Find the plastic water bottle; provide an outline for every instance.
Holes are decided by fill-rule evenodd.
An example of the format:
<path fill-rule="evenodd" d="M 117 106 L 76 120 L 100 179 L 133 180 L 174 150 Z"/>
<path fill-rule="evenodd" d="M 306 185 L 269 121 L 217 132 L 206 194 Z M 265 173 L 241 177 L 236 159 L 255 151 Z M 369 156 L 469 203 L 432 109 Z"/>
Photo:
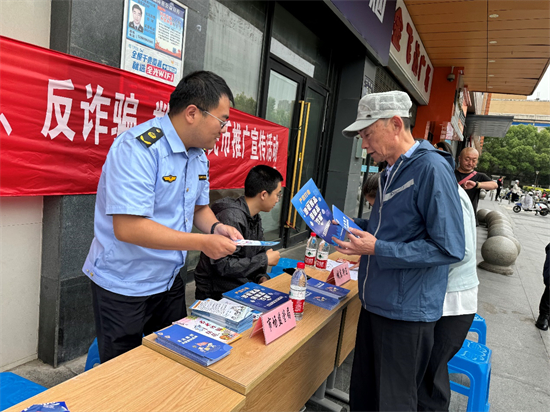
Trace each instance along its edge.
<path fill-rule="evenodd" d="M 315 260 L 317 251 L 317 247 L 318 241 L 317 243 L 316 233 L 312 232 L 306 246 L 305 258 L 304 260 L 305 264 L 309 266 L 314 266 L 315 264 Z"/>
<path fill-rule="evenodd" d="M 290 293 L 290 298 L 293 304 L 293 310 L 297 321 L 301 320 L 303 316 L 305 298 L 306 294 L 307 282 L 307 277 L 304 271 L 305 266 L 304 262 L 298 262 L 297 267 L 293 275 L 291 280 Z"/>
<path fill-rule="evenodd" d="M 327 265 L 328 256 L 330 251 L 330 244 L 323 240 L 322 239 L 318 247 L 317 252 L 315 264 L 315 267 L 319 269 L 326 269 Z"/>

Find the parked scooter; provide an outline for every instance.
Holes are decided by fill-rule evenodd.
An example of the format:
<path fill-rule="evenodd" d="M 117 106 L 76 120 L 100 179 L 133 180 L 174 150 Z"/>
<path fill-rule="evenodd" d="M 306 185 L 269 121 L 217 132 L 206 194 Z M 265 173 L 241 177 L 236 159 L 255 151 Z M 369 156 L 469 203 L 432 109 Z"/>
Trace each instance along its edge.
<path fill-rule="evenodd" d="M 516 202 L 513 208 L 514 213 L 518 213 L 523 210 L 527 212 L 534 211 L 535 215 L 540 213 L 541 216 L 545 216 L 548 215 L 549 211 L 548 205 L 539 201 L 537 197 L 534 201 L 531 192 L 522 197 L 522 201 Z"/>

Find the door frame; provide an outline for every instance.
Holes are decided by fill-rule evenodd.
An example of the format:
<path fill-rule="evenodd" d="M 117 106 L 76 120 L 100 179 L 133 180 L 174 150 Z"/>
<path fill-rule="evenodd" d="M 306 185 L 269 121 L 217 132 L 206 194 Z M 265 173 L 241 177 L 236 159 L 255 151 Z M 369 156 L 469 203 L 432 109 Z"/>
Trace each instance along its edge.
<path fill-rule="evenodd" d="M 270 75 L 272 70 L 290 79 L 298 84 L 292 123 L 289 132 L 287 156 L 287 171 L 285 179 L 287 191 L 282 200 L 279 232 L 279 236 L 282 242 L 282 247 L 289 247 L 306 240 L 309 236 L 310 230 L 294 233 L 295 229 L 290 226 L 287 220 L 290 211 L 294 209 L 291 203 L 292 194 L 292 183 L 294 179 L 294 169 L 298 151 L 297 142 L 299 130 L 305 123 L 305 116 L 302 116 L 302 125 L 300 123 L 301 102 L 305 100 L 308 88 L 320 94 L 325 98 L 325 104 L 322 122 L 322 129 L 315 155 L 317 159 L 326 154 L 326 150 L 322 150 L 326 146 L 327 116 L 329 101 L 329 91 L 318 82 L 305 74 L 289 66 L 280 59 L 270 54 L 265 68 L 264 91 L 260 101 L 259 112 L 260 117 L 266 119 L 267 103 Z M 320 173 L 322 167 L 326 167 L 326 161 L 318 161 L 316 165 L 313 177 L 320 188 L 324 185 L 325 176 Z M 294 193 L 299 189 L 297 180 Z M 300 135 L 300 144 L 302 144 L 304 136 Z M 303 185 L 306 181 L 301 181 L 299 185 Z M 323 181 L 318 181 L 320 176 Z"/>

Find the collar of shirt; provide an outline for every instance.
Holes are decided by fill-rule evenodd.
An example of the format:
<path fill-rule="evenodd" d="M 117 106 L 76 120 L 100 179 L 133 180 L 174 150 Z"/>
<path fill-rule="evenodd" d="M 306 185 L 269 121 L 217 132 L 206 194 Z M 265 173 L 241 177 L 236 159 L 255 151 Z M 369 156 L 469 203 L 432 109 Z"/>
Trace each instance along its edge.
<path fill-rule="evenodd" d="M 166 115 L 160 118 L 160 124 L 163 131 L 167 139 L 169 145 L 171 149 L 174 153 L 183 153 L 187 155 L 187 157 L 199 156 L 202 154 L 203 150 L 199 148 L 190 148 L 188 151 L 176 131 L 167 113 Z"/>
<path fill-rule="evenodd" d="M 388 165 L 385 170 L 386 170 L 386 178 L 384 186 L 384 195 L 386 192 L 387 186 L 389 181 L 389 177 L 392 170 L 395 164 L 394 162 L 394 165 Z M 410 158 L 410 157 L 419 145 L 419 141 L 416 141 L 411 147 L 403 156 Z"/>
<path fill-rule="evenodd" d="M 417 140 L 405 154 L 404 152 L 404 156 L 408 158 L 409 158 L 419 145 L 419 143 Z M 385 170 L 386 170 L 386 176 L 389 176 L 394 165 L 388 165 Z"/>

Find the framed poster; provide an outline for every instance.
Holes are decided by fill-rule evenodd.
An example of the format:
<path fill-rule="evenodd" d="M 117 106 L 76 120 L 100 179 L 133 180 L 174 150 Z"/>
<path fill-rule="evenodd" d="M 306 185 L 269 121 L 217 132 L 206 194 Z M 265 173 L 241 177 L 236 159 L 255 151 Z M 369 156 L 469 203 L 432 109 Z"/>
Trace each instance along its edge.
<path fill-rule="evenodd" d="M 182 77 L 184 59 L 186 25 L 188 8 L 172 0 L 125 0 L 123 32 L 121 56 L 121 68 L 130 72 L 171 85 L 175 87 Z"/>

